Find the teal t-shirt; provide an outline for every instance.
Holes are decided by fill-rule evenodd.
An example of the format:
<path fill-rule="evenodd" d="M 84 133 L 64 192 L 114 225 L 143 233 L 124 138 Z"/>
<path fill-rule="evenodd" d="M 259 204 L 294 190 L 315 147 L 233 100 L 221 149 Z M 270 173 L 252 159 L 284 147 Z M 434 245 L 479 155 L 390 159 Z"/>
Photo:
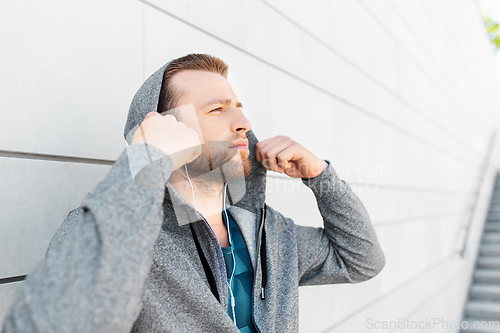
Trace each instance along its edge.
<path fill-rule="evenodd" d="M 235 309 L 236 323 L 239 330 L 244 333 L 258 333 L 252 321 L 252 300 L 253 270 L 245 242 L 237 225 L 232 218 L 230 214 L 226 210 L 229 222 L 229 229 L 233 245 L 233 250 L 235 257 L 235 269 L 232 281 L 231 286 L 235 300 Z M 231 273 L 233 272 L 233 260 L 231 247 L 221 247 L 224 256 L 227 272 L 227 280 L 230 284 Z M 231 294 L 228 287 L 228 314 L 233 321 L 233 313 L 231 305 Z M 225 214 L 223 211 L 223 218 L 225 222 Z"/>

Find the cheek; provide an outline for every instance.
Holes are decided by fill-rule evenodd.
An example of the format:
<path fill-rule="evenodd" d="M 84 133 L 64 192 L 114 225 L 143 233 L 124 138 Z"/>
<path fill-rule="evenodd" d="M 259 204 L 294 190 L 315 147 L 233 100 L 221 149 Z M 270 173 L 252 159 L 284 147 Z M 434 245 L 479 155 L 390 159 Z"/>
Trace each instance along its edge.
<path fill-rule="evenodd" d="M 205 129 L 198 124 L 196 124 L 193 126 L 188 126 L 188 124 L 186 124 L 186 126 L 196 131 L 200 140 L 200 141 L 202 144 L 208 141 L 210 141 L 209 136 L 209 135 Z"/>
<path fill-rule="evenodd" d="M 200 118 L 196 112 L 192 103 L 178 107 L 178 111 L 180 115 L 180 121 L 185 124 L 189 128 L 194 129 L 197 133 L 199 138 L 202 143 L 205 141 L 202 129 L 202 123 Z"/>
<path fill-rule="evenodd" d="M 230 125 L 225 117 L 222 115 L 217 117 L 214 116 L 210 117 L 200 117 L 200 122 L 199 124 L 201 132 L 205 141 L 235 141 L 235 135 L 231 131 Z"/>
<path fill-rule="evenodd" d="M 206 143 L 206 141 L 208 141 L 203 134 L 201 130 L 199 130 L 197 131 L 198 135 L 199 139 L 200 139 L 200 143 Z"/>
<path fill-rule="evenodd" d="M 221 137 L 222 132 L 212 126 L 202 126 L 201 129 L 201 133 L 205 141 L 219 141 L 224 140 L 222 136 Z"/>

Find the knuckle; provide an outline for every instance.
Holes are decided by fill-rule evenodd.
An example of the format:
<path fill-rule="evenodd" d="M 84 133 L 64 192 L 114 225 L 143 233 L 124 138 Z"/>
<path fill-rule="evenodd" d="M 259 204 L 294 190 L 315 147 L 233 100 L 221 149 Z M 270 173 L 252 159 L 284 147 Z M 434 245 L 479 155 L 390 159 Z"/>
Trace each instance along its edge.
<path fill-rule="evenodd" d="M 172 114 L 168 114 L 163 117 L 166 121 L 168 121 L 172 122 L 176 121 L 176 119 Z"/>
<path fill-rule="evenodd" d="M 189 135 L 193 138 L 198 138 L 198 136 L 197 132 L 193 129 L 188 129 L 188 131 Z"/>

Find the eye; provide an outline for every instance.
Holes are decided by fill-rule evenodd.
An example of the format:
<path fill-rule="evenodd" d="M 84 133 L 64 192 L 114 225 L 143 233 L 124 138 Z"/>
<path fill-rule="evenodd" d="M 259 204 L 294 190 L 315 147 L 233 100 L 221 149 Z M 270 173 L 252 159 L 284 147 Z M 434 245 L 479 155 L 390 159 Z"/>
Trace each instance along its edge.
<path fill-rule="evenodd" d="M 222 112 L 222 107 L 220 107 L 215 109 L 214 109 L 210 111 L 210 113 L 217 112 Z"/>

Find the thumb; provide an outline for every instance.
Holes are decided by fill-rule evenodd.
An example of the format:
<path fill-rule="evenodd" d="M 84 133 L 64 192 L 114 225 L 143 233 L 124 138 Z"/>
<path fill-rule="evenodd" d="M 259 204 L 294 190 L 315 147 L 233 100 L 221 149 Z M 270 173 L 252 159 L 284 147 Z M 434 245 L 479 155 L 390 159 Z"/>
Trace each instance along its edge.
<path fill-rule="evenodd" d="M 144 121 L 157 115 L 159 114 L 156 112 L 149 112 L 146 116 L 143 121 Z"/>
<path fill-rule="evenodd" d="M 194 148 L 193 152 L 191 156 L 185 164 L 190 163 L 196 159 L 201 155 L 202 149 L 202 145 L 198 145 L 193 147 Z"/>

